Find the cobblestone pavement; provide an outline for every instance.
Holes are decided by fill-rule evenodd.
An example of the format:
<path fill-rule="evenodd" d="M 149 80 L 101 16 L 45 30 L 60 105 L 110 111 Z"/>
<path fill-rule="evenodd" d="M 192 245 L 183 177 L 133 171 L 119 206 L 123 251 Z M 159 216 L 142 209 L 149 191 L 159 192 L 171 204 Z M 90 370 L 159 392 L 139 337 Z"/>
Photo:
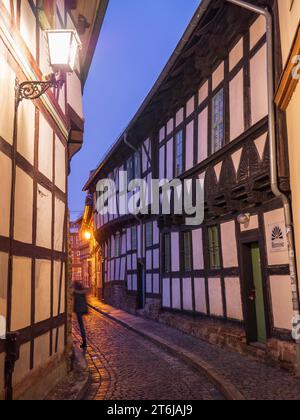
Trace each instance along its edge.
<path fill-rule="evenodd" d="M 86 356 L 92 377 L 92 382 L 86 399 L 91 400 L 214 400 L 225 399 L 211 382 L 204 376 L 195 371 L 184 363 L 148 341 L 111 320 L 92 310 L 85 320 L 89 338 Z M 74 341 L 77 346 L 80 341 L 77 326 L 74 321 Z"/>
<path fill-rule="evenodd" d="M 178 346 L 196 356 L 198 356 L 226 378 L 244 395 L 247 400 L 300 400 L 300 380 L 283 370 L 269 366 L 258 360 L 252 357 L 246 357 L 225 348 L 218 347 L 183 333 L 170 327 L 148 320 L 130 315 L 122 311 L 100 303 L 97 299 L 92 299 L 91 304 L 113 317 L 133 326 L 143 332 L 148 332 L 162 338 L 169 343 L 170 346 Z"/>

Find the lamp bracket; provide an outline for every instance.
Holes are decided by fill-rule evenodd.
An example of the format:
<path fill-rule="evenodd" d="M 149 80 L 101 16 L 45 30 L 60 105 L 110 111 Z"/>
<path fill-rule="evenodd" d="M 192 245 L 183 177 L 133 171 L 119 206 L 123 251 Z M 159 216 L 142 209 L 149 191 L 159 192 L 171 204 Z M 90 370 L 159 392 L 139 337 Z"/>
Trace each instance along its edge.
<path fill-rule="evenodd" d="M 52 74 L 46 78 L 48 79 L 44 81 L 27 81 L 20 83 L 17 80 L 16 85 L 16 99 L 17 105 L 23 100 L 34 100 L 38 99 L 51 88 L 55 88 L 56 89 L 60 87 L 65 81 L 57 78 L 55 74 Z"/>

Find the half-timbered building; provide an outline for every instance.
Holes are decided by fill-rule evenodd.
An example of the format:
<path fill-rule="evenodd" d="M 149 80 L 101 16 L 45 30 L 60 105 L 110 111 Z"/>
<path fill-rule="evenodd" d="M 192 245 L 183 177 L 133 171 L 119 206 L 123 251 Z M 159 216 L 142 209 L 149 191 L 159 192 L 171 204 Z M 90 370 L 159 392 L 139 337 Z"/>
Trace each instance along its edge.
<path fill-rule="evenodd" d="M 0 211 L 0 323 L 1 327 L 0 354 L 0 398 L 12 399 L 12 385 L 15 398 L 42 398 L 67 371 L 67 346 L 70 329 L 67 313 L 68 294 L 67 269 L 68 252 L 67 239 L 67 179 L 70 158 L 82 147 L 84 124 L 82 105 L 82 93 L 107 5 L 107 0 L 0 0 L 0 188 L 1 192 Z M 83 45 L 75 64 L 74 72 L 65 74 L 60 84 L 44 77 L 52 73 L 49 60 L 46 30 L 67 30 Z M 58 44 L 58 57 L 65 45 Z"/>
<path fill-rule="evenodd" d="M 293 361 L 294 347 L 291 335 L 293 313 L 288 252 L 283 204 L 272 194 L 270 172 L 270 153 L 268 115 L 267 42 L 265 18 L 223 0 L 203 0 L 185 33 L 156 83 L 133 119 L 84 187 L 94 195 L 95 221 L 95 235 L 102 248 L 102 275 L 105 300 L 112 305 L 134 312 L 142 309 L 146 315 L 218 344 L 227 345 L 241 352 L 249 352 L 284 363 Z M 177 216 L 162 216 L 103 215 L 97 213 L 97 201 L 96 186 L 98 181 L 107 178 L 115 180 L 119 192 L 119 170 L 127 171 L 129 180 L 141 177 L 149 182 L 151 178 L 168 179 L 205 179 L 205 219 L 203 224 L 191 227 L 185 224 L 185 219 Z M 281 190 L 289 194 L 289 171 L 288 167 L 285 116 L 280 112 L 276 113 L 277 170 Z M 278 1 L 260 0 L 251 3 L 270 9 L 274 27 L 274 76 L 278 84 L 282 69 L 282 61 L 278 22 Z"/>

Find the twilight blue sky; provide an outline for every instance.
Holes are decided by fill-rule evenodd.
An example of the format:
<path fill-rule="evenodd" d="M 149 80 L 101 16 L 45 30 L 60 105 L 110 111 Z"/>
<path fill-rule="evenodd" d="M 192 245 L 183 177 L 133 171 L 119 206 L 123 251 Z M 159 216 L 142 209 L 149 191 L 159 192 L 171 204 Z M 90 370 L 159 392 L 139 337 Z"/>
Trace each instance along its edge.
<path fill-rule="evenodd" d="M 83 210 L 85 196 L 81 189 L 88 178 L 90 170 L 96 168 L 104 154 L 128 124 L 156 80 L 181 37 L 185 29 L 199 4 L 201 0 L 110 0 L 109 6 L 85 90 L 84 99 L 84 109 L 86 122 L 85 129 L 85 137 L 83 149 L 75 156 L 72 162 L 72 170 L 69 180 L 69 203 L 72 220 L 78 216 L 78 212 Z"/>

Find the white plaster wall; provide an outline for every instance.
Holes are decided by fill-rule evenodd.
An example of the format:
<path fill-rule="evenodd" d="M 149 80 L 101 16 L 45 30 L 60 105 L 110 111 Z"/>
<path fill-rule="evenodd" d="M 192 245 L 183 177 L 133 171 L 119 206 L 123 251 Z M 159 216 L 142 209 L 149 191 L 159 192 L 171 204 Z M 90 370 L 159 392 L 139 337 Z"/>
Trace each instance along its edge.
<path fill-rule="evenodd" d="M 57 316 L 65 312 L 65 265 L 63 262 L 63 266 L 60 261 L 54 261 L 54 266 L 53 287 L 53 312 L 54 316 Z M 62 291 L 61 296 L 60 311 L 59 308 L 59 299 L 60 281 L 60 277 L 62 271 Z"/>
<path fill-rule="evenodd" d="M 260 16 L 254 23 L 251 27 L 250 30 L 250 48 L 252 49 L 263 36 L 266 32 L 266 19 L 262 16 Z"/>
<path fill-rule="evenodd" d="M 221 224 L 221 234 L 222 244 L 223 262 L 224 268 L 238 267 L 237 244 L 236 239 L 235 222 L 231 221 L 226 223 Z M 230 244 L 230 246 L 227 245 Z"/>
<path fill-rule="evenodd" d="M 268 102 L 267 79 L 267 63 L 266 46 L 262 47 L 250 61 L 251 97 L 251 105 L 252 123 L 253 125 L 259 121 L 263 118 L 268 114 Z"/>
<path fill-rule="evenodd" d="M 242 149 L 239 149 L 231 155 L 232 161 L 235 169 L 236 175 L 237 176 L 240 165 L 242 153 Z"/>
<path fill-rule="evenodd" d="M 221 83 L 224 79 L 224 63 L 223 61 L 215 71 L 212 76 L 212 84 L 213 90 L 217 88 Z"/>
<path fill-rule="evenodd" d="M 243 321 L 243 312 L 241 294 L 241 287 L 239 278 L 225 278 L 226 304 L 227 302 L 227 316 L 231 319 Z"/>
<path fill-rule="evenodd" d="M 153 293 L 158 294 L 160 293 L 160 279 L 159 274 L 153 274 Z"/>
<path fill-rule="evenodd" d="M 51 285 L 51 261 L 37 260 L 36 263 L 36 268 L 35 291 L 35 322 L 37 323 L 46 320 L 50 318 L 50 307 Z"/>
<path fill-rule="evenodd" d="M 190 278 L 185 278 L 182 280 L 183 284 L 183 309 L 186 310 L 191 311 L 193 310 L 193 306 L 192 287 L 192 279 Z"/>
<path fill-rule="evenodd" d="M 54 240 L 54 249 L 57 251 L 63 251 L 63 235 L 64 231 L 65 215 L 65 204 L 60 200 L 56 198 L 55 199 L 55 219 Z"/>
<path fill-rule="evenodd" d="M 7 52 L 3 55 L 0 48 L 0 82 L 1 101 L 0 124 L 0 136 L 6 141 L 11 144 L 13 143 L 13 136 L 14 114 L 14 94 L 13 94 L 15 86 L 15 79 L 16 75 L 9 66 L 7 61 L 8 57 L 6 56 Z M 1 48 L 1 40 L 0 42 L 0 46 Z"/>
<path fill-rule="evenodd" d="M 152 293 L 152 274 L 147 274 L 146 277 L 146 292 L 148 293 Z"/>
<path fill-rule="evenodd" d="M 230 96 L 230 141 L 234 140 L 243 133 L 245 129 L 244 122 L 244 73 L 242 69 L 234 78 L 229 84 Z"/>
<path fill-rule="evenodd" d="M 165 139 L 165 135 L 166 129 L 167 128 L 163 127 L 160 129 L 159 136 L 159 141 L 161 142 Z"/>
<path fill-rule="evenodd" d="M 53 131 L 52 129 L 42 114 L 40 112 L 39 131 L 39 152 L 38 156 L 39 162 L 39 171 L 45 175 L 48 179 L 52 181 L 53 173 Z"/>
<path fill-rule="evenodd" d="M 208 96 L 208 81 L 206 81 L 201 87 L 199 90 L 199 105 L 200 105 L 205 101 Z"/>
<path fill-rule="evenodd" d="M 24 344 L 20 347 L 20 357 L 18 361 L 16 362 L 15 369 L 13 376 L 13 384 L 14 386 L 22 381 L 28 373 L 30 369 L 30 354 L 31 342 Z"/>
<path fill-rule="evenodd" d="M 164 146 L 160 148 L 159 155 L 159 175 L 160 179 L 164 179 L 165 177 L 165 146 Z"/>
<path fill-rule="evenodd" d="M 271 276 L 270 279 L 271 294 L 272 300 L 272 308 L 275 328 L 290 330 L 292 329 L 293 310 L 292 299 L 291 285 L 289 276 Z"/>
<path fill-rule="evenodd" d="M 57 352 L 60 353 L 64 352 L 65 348 L 65 327 L 63 324 L 58 330 L 58 347 Z M 56 338 L 57 330 L 55 330 L 55 340 L 53 340 L 52 344 L 52 348 L 53 354 L 55 353 L 56 349 Z"/>
<path fill-rule="evenodd" d="M 49 358 L 50 338 L 50 332 L 39 337 L 34 340 L 34 367 L 35 369 L 41 366 L 45 363 L 46 363 Z"/>
<path fill-rule="evenodd" d="M 31 322 L 31 273 L 32 263 L 31 259 L 18 257 L 13 257 L 13 270 L 12 293 L 12 305 L 11 328 L 12 331 L 16 331 L 25 328 L 29 326 Z"/>
<path fill-rule="evenodd" d="M 138 289 L 137 279 L 137 275 L 134 274 L 132 277 L 132 285 L 133 291 L 137 291 Z"/>
<path fill-rule="evenodd" d="M 230 71 L 240 62 L 243 57 L 244 50 L 243 41 L 244 43 L 244 38 L 242 37 L 233 48 L 230 52 L 229 57 L 229 67 Z"/>
<path fill-rule="evenodd" d="M 44 188 L 40 185 L 38 185 L 37 198 L 37 239 L 36 237 L 37 246 L 49 249 L 51 249 L 51 236 L 52 230 L 51 232 L 52 224 L 52 193 Z"/>
<path fill-rule="evenodd" d="M 40 38 L 40 68 L 42 72 L 43 75 L 51 74 L 52 72 L 49 61 L 48 46 L 47 38 L 45 32 L 41 30 L 39 40 Z"/>
<path fill-rule="evenodd" d="M 11 180 L 12 176 L 11 172 L 12 168 L 11 160 L 7 156 L 0 152 L 0 166 L 1 170 L 0 183 L 1 198 L 0 213 L 0 235 L 7 237 L 9 236 L 10 220 L 10 215 L 11 205 L 10 207 L 11 199 Z"/>
<path fill-rule="evenodd" d="M 5 7 L 9 13 L 10 15 L 10 0 L 2 0 L 4 4 Z"/>
<path fill-rule="evenodd" d="M 14 239 L 21 242 L 26 243 L 32 243 L 32 228 L 33 206 L 33 179 L 29 176 L 22 170 L 17 167 L 16 176 L 15 208 L 14 222 Z"/>
<path fill-rule="evenodd" d="M 169 135 L 174 129 L 174 119 L 172 118 L 168 121 L 167 126 L 167 135 Z"/>
<path fill-rule="evenodd" d="M 172 271 L 174 272 L 178 272 L 180 269 L 179 263 L 180 259 L 179 248 L 179 233 L 177 232 L 172 232 L 171 235 L 171 244 L 172 250 L 171 254 L 172 266 Z"/>
<path fill-rule="evenodd" d="M 195 98 L 194 96 L 187 102 L 186 107 L 186 117 L 188 117 L 194 112 L 195 108 Z"/>
<path fill-rule="evenodd" d="M 169 278 L 165 278 L 164 280 L 163 278 L 163 288 L 162 297 L 163 307 L 165 308 L 169 308 L 171 307 L 170 290 L 170 280 Z"/>
<path fill-rule="evenodd" d="M 247 232 L 245 231 L 255 230 L 259 228 L 259 222 L 258 217 L 257 215 L 253 215 L 250 217 L 250 221 L 248 225 L 242 225 L 240 226 L 241 230 L 241 232 Z"/>
<path fill-rule="evenodd" d="M 17 150 L 29 163 L 34 164 L 34 149 L 35 127 L 35 108 L 32 102 L 33 101 L 25 100 L 20 103 L 18 114 L 18 141 Z"/>
<path fill-rule="evenodd" d="M 208 108 L 206 107 L 200 114 L 198 118 L 198 163 L 200 163 L 208 157 L 208 149 L 207 151 L 208 145 Z"/>
<path fill-rule="evenodd" d="M 176 127 L 177 127 L 183 122 L 184 118 L 184 108 L 181 108 L 176 114 Z"/>
<path fill-rule="evenodd" d="M 26 44 L 34 58 L 36 58 L 36 19 L 28 1 L 21 1 L 20 20 L 20 32 Z"/>
<path fill-rule="evenodd" d="M 220 316 L 224 316 L 223 309 L 222 295 L 221 282 L 220 278 L 209 278 L 208 281 L 209 294 L 210 310 L 211 315 Z"/>
<path fill-rule="evenodd" d="M 172 279 L 172 305 L 173 309 L 180 310 L 181 310 L 181 288 L 180 279 L 176 278 L 178 279 Z"/>
<path fill-rule="evenodd" d="M 192 232 L 193 246 L 193 254 L 194 266 L 194 270 L 199 270 L 204 269 L 204 265 L 203 246 L 202 229 L 200 228 L 201 229 L 197 229 Z"/>
<path fill-rule="evenodd" d="M 154 271 L 155 269 L 159 269 L 160 255 L 159 249 L 155 249 L 153 252 L 153 267 Z"/>
<path fill-rule="evenodd" d="M 56 136 L 55 141 L 55 183 L 56 185 L 61 191 L 66 192 L 66 150 L 60 140 Z"/>
<path fill-rule="evenodd" d="M 207 314 L 206 290 L 205 283 L 205 279 L 203 278 L 195 278 L 194 282 L 195 292 L 195 306 L 196 312 Z"/>
<path fill-rule="evenodd" d="M 174 175 L 173 166 L 173 139 L 172 139 L 168 141 L 167 146 L 167 178 L 170 180 L 172 180 Z"/>
<path fill-rule="evenodd" d="M 269 212 L 264 215 L 267 252 L 268 263 L 270 266 L 283 264 L 287 264 L 289 263 L 287 243 L 286 232 L 284 227 L 285 225 L 284 221 L 285 221 L 284 213 L 283 209 L 279 209 L 274 211 Z M 271 242 L 272 232 L 273 229 L 277 224 L 281 226 L 283 230 L 284 239 L 285 243 L 285 247 L 282 251 L 276 252 L 272 251 L 272 246 Z"/>
<path fill-rule="evenodd" d="M 7 309 L 7 288 L 8 268 L 8 254 L 0 252 L 0 274 L 1 272 L 0 279 L 0 315 L 6 317 Z"/>
<path fill-rule="evenodd" d="M 82 92 L 81 82 L 78 77 L 76 73 L 75 72 L 67 75 L 67 93 L 68 97 L 67 98 L 68 102 L 80 118 L 83 118 Z"/>
<path fill-rule="evenodd" d="M 186 131 L 186 171 L 190 170 L 194 165 L 194 121 L 193 121 L 188 124 Z"/>

